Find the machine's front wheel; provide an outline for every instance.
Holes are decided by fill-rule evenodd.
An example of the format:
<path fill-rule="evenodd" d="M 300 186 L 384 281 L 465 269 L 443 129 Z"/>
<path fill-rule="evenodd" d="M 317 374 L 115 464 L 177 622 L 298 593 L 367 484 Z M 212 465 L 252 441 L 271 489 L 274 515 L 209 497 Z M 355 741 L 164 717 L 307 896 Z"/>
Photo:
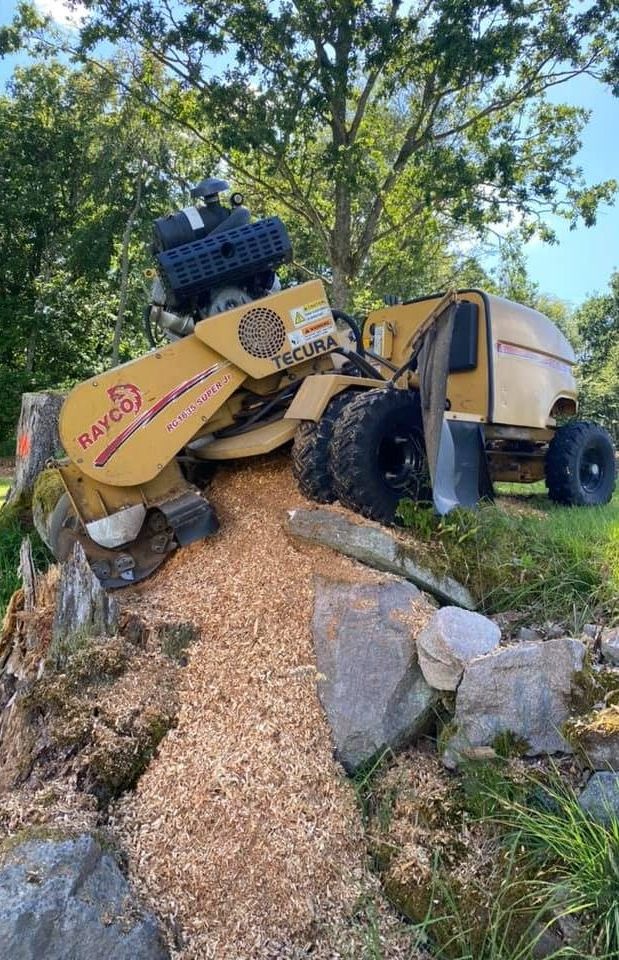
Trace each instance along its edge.
<path fill-rule="evenodd" d="M 564 505 L 590 506 L 608 503 L 612 496 L 615 485 L 615 455 L 611 437 L 605 429 L 594 423 L 586 421 L 573 421 L 559 428 L 551 441 L 546 458 L 546 484 L 550 499 Z"/>
<path fill-rule="evenodd" d="M 410 391 L 389 388 L 368 391 L 362 394 L 346 407 L 335 426 L 331 448 L 331 461 L 335 493 L 342 504 L 358 511 L 364 515 L 383 522 L 394 523 L 398 503 L 405 498 L 416 500 L 432 499 L 423 434 L 419 395 Z"/>
<path fill-rule="evenodd" d="M 334 427 L 344 408 L 358 396 L 358 391 L 348 390 L 335 396 L 328 405 L 319 422 L 307 421 L 300 424 L 295 435 L 292 451 L 292 469 L 301 491 L 307 498 L 323 503 L 332 503 L 336 498 L 333 486 L 330 450 Z"/>

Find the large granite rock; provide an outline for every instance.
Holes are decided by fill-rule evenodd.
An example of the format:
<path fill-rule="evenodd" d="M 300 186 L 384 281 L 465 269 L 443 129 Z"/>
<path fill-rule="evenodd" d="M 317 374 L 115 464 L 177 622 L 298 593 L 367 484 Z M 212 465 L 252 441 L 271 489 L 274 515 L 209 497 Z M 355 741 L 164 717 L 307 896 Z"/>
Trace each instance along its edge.
<path fill-rule="evenodd" d="M 406 744 L 427 727 L 437 695 L 426 682 L 419 667 L 414 638 L 415 625 L 412 604 L 421 594 L 412 584 L 394 580 L 368 585 L 352 585 L 318 578 L 313 623 L 313 633 L 319 674 L 318 693 L 332 730 L 336 756 L 348 772 L 352 773 L 388 748 L 396 749 Z"/>
<path fill-rule="evenodd" d="M 0 960 L 137 960 L 167 960 L 169 953 L 164 944 L 153 916 L 144 912 L 132 895 L 129 886 L 114 859 L 88 834 L 75 839 L 59 840 L 30 840 L 17 845 L 0 856 Z"/>
<path fill-rule="evenodd" d="M 475 658 L 488 653 L 498 647 L 501 635 L 498 626 L 486 617 L 457 607 L 447 606 L 439 610 L 417 636 L 417 650 L 421 669 L 425 678 L 429 685 L 439 690 L 451 691 L 456 689 L 461 679 L 466 664 Z"/>
<path fill-rule="evenodd" d="M 596 772 L 591 777 L 579 798 L 581 808 L 594 819 L 604 824 L 608 824 L 613 820 L 619 820 L 619 774 L 612 772 Z"/>
<path fill-rule="evenodd" d="M 471 747 L 491 746 L 499 735 L 511 735 L 522 743 L 528 756 L 546 753 L 571 752 L 571 748 L 560 731 L 569 715 L 574 674 L 582 670 L 586 647 L 581 641 L 567 638 L 537 642 L 526 642 L 498 649 L 492 653 L 471 661 L 466 667 L 457 692 L 453 734 L 446 743 L 443 758 L 447 767 L 455 767 Z"/>
<path fill-rule="evenodd" d="M 311 542 L 327 546 L 374 568 L 394 574 L 410 581 L 444 602 L 473 610 L 476 604 L 468 589 L 449 576 L 436 574 L 420 564 L 414 556 L 414 549 L 396 534 L 376 524 L 357 517 L 353 518 L 325 508 L 299 509 L 289 511 L 288 531 L 293 535 Z"/>

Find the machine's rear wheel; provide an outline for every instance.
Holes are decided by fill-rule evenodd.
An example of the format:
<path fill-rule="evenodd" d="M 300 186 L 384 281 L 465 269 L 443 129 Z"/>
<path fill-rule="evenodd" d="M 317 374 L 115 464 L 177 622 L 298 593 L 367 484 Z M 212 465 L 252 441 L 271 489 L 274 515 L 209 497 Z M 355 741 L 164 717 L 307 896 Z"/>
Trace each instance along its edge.
<path fill-rule="evenodd" d="M 611 437 L 605 429 L 594 423 L 586 421 L 573 421 L 559 428 L 551 441 L 546 458 L 546 484 L 550 498 L 559 504 L 580 506 L 605 504 L 611 499 L 615 484 L 615 455 Z"/>
<path fill-rule="evenodd" d="M 307 421 L 300 424 L 295 435 L 292 451 L 292 465 L 293 473 L 303 494 L 310 499 L 323 503 L 333 502 L 336 498 L 333 486 L 330 450 L 334 427 L 344 408 L 358 396 L 358 390 L 349 390 L 335 396 L 328 405 L 321 419 L 317 422 Z"/>
<path fill-rule="evenodd" d="M 362 394 L 347 406 L 336 423 L 331 446 L 331 460 L 335 492 L 341 503 L 379 521 L 394 523 L 398 503 L 405 498 L 417 500 L 431 499 L 431 493 L 423 435 L 419 395 L 410 391 L 390 388 L 369 391 Z"/>

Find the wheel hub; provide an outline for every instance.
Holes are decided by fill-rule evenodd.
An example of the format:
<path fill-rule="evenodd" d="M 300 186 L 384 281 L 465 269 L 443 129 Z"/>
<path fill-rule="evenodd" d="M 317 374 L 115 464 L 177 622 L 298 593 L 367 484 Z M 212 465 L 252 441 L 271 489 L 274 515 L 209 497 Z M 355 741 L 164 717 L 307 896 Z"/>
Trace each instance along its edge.
<path fill-rule="evenodd" d="M 414 434 L 408 435 L 398 435 L 384 438 L 379 445 L 378 458 L 379 468 L 386 483 L 391 487 L 398 490 L 404 490 L 409 487 L 414 479 L 418 480 L 422 472 L 424 459 L 423 450 Z"/>
<path fill-rule="evenodd" d="M 579 469 L 580 481 L 583 489 L 589 493 L 594 492 L 600 485 L 604 476 L 604 471 L 603 464 L 596 450 L 590 450 L 584 452 L 580 464 Z"/>

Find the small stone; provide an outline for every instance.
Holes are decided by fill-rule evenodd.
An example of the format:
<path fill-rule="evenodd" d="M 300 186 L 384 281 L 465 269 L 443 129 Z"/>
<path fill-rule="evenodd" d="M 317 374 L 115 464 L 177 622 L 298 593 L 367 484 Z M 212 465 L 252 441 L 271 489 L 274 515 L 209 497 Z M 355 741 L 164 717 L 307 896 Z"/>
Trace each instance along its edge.
<path fill-rule="evenodd" d="M 466 664 L 475 658 L 488 653 L 500 644 L 500 631 L 497 625 L 482 615 L 449 605 L 439 610 L 420 633 L 417 639 L 417 647 L 419 662 L 425 678 L 429 685 L 438 690 L 455 690 L 460 682 Z"/>
<path fill-rule="evenodd" d="M 599 628 L 596 624 L 588 623 L 583 626 L 582 634 L 587 638 L 595 640 L 599 632 Z"/>
<path fill-rule="evenodd" d="M 619 628 L 606 628 L 602 631 L 601 640 L 601 650 L 602 658 L 607 662 L 613 665 L 619 665 Z"/>
<path fill-rule="evenodd" d="M 590 769 L 604 771 L 619 771 L 619 708 L 615 706 L 606 707 L 603 703 L 600 708 L 597 704 L 591 713 L 583 718 L 576 719 L 569 724 L 569 739 L 578 747 L 578 751 L 581 757 Z"/>
<path fill-rule="evenodd" d="M 613 819 L 619 819 L 619 774 L 614 772 L 596 772 L 591 777 L 579 798 L 580 807 L 595 820 L 606 825 Z"/>
<path fill-rule="evenodd" d="M 548 639 L 557 639 L 565 636 L 565 630 L 560 624 L 552 622 L 546 622 L 543 627 L 544 633 Z"/>
<path fill-rule="evenodd" d="M 412 584 L 394 580 L 376 584 L 355 585 L 319 578 L 316 583 L 316 596 L 313 621 L 313 635 L 319 676 L 318 694 L 331 727 L 336 757 L 350 774 L 388 749 L 394 750 L 404 746 L 427 728 L 438 695 L 427 684 L 420 669 L 410 623 L 412 603 L 420 599 L 420 592 Z"/>
<path fill-rule="evenodd" d="M 521 627 L 516 635 L 516 640 L 522 642 L 536 642 L 541 639 L 538 633 L 533 628 L 527 627 Z"/>

